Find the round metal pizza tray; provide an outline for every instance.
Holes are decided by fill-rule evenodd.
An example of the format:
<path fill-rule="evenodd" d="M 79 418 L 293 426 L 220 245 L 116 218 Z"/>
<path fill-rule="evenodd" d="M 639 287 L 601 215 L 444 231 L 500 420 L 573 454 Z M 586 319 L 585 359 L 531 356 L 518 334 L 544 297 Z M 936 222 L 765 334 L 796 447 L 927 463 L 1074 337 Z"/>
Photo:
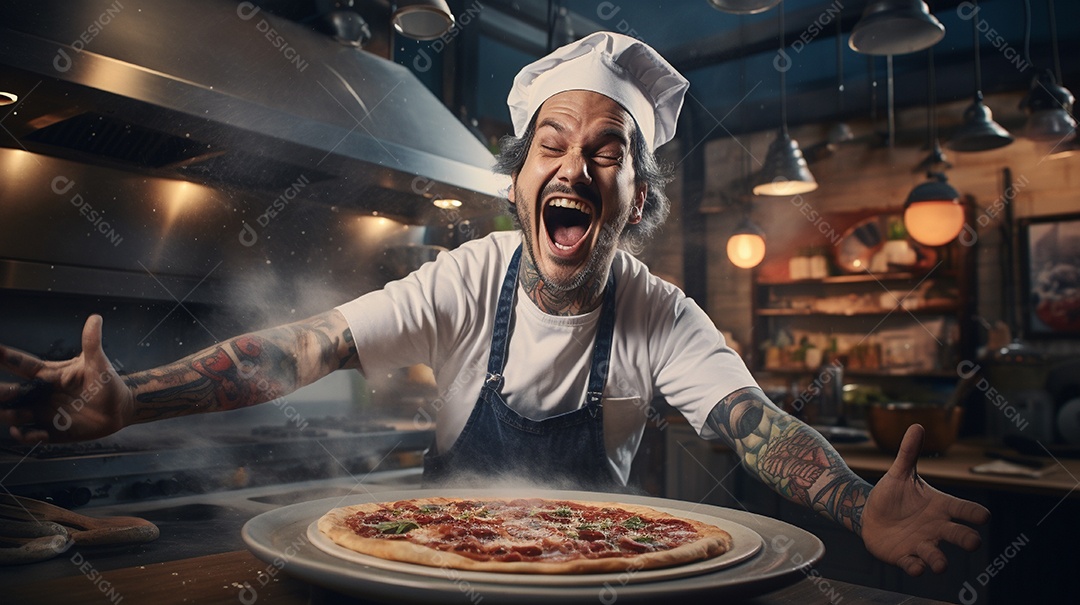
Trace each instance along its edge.
<path fill-rule="evenodd" d="M 243 540 L 257 557 L 304 581 L 367 600 L 434 604 L 453 603 L 550 603 L 554 599 L 587 602 L 648 602 L 660 598 L 703 596 L 746 597 L 778 589 L 802 579 L 810 566 L 824 555 L 824 546 L 813 534 L 777 520 L 736 510 L 669 499 L 574 491 L 530 491 L 529 497 L 605 502 L 616 501 L 646 506 L 716 524 L 753 545 L 752 536 L 757 536 L 756 549 L 747 555 L 738 553 L 729 564 L 712 569 L 688 569 L 665 576 L 657 570 L 578 576 L 543 576 L 532 574 L 498 574 L 462 571 L 391 562 L 369 564 L 322 550 L 307 531 L 320 517 L 333 508 L 357 504 L 439 496 L 468 498 L 525 497 L 520 491 L 463 489 L 459 490 L 419 490 L 413 489 L 311 501 L 287 506 L 258 515 L 246 523 L 242 531 Z"/>

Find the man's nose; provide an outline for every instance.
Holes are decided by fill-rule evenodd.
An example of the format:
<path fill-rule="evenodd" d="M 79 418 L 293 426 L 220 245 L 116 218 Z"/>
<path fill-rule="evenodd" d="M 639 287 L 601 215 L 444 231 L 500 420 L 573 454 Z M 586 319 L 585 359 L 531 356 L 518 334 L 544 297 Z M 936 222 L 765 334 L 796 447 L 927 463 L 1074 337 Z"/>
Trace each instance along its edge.
<path fill-rule="evenodd" d="M 587 160 L 580 149 L 570 149 L 563 157 L 558 176 L 560 180 L 571 185 L 580 183 L 583 184 L 591 184 L 592 180 Z"/>

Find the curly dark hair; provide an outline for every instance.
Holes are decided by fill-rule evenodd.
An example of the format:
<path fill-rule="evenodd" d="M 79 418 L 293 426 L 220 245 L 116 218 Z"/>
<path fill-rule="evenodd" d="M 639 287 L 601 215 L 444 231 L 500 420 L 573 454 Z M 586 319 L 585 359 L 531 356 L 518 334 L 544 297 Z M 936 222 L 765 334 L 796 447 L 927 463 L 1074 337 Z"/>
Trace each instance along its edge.
<path fill-rule="evenodd" d="M 643 208 L 641 221 L 635 224 L 627 224 L 620 236 L 620 246 L 633 253 L 639 253 L 667 218 L 670 210 L 670 203 L 665 192 L 665 186 L 673 179 L 673 168 L 658 161 L 654 153 L 649 150 L 639 128 L 635 125 L 632 136 L 631 149 L 636 181 L 647 185 L 646 197 Z M 534 134 L 535 117 L 521 137 L 506 135 L 500 141 L 500 150 L 493 169 L 497 174 L 512 175 L 518 172 L 524 165 Z M 508 199 L 511 214 L 517 222 L 517 213 Z"/>

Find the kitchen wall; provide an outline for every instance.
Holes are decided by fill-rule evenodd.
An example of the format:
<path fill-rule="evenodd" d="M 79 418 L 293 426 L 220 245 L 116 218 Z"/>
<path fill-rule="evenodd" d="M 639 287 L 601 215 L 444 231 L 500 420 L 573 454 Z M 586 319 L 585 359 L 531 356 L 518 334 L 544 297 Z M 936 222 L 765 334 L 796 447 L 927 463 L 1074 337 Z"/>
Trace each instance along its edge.
<path fill-rule="evenodd" d="M 896 145 L 892 147 L 874 145 L 870 120 L 849 123 L 863 140 L 839 148 L 833 156 L 810 163 L 820 188 L 799 198 L 754 197 L 752 219 L 766 231 L 767 251 L 765 262 L 786 257 L 803 245 L 809 219 L 806 210 L 824 214 L 855 211 L 871 207 L 899 213 L 910 190 L 925 179 L 925 174 L 914 169 L 926 156 L 927 109 L 917 108 L 896 113 Z M 945 152 L 953 167 L 948 173 L 949 181 L 963 195 L 972 196 L 977 206 L 973 215 L 979 219 L 975 247 L 977 270 L 977 314 L 990 321 L 1007 319 L 1002 300 L 1003 278 L 1000 266 L 1001 240 L 999 233 L 1004 204 L 1011 204 L 1016 219 L 1080 211 L 1076 190 L 1080 185 L 1080 156 L 1048 160 L 1046 149 L 1026 139 L 1017 139 L 1013 144 L 997 150 L 975 153 Z M 753 169 L 758 170 L 775 130 L 732 138 L 714 139 L 705 143 L 705 190 L 701 204 L 707 226 L 707 310 L 721 329 L 731 332 L 744 347 L 751 337 L 751 271 L 734 267 L 726 258 L 726 239 L 743 215 L 727 201 L 732 181 L 743 175 L 742 154 L 751 153 Z M 994 110 L 995 120 L 1015 133 L 1025 119 L 1018 109 L 1020 93 L 990 96 L 985 103 Z M 943 146 L 949 133 L 959 124 L 966 102 L 937 107 L 938 126 Z M 1034 340 L 1032 345 L 1055 357 L 1080 354 L 1080 340 Z M 792 135 L 805 151 L 825 139 L 829 124 L 792 128 Z M 1002 169 L 1008 167 L 1013 174 L 1012 195 L 1005 196 Z M 886 130 L 881 119 L 876 130 Z M 986 341 L 984 331 L 978 341 Z"/>

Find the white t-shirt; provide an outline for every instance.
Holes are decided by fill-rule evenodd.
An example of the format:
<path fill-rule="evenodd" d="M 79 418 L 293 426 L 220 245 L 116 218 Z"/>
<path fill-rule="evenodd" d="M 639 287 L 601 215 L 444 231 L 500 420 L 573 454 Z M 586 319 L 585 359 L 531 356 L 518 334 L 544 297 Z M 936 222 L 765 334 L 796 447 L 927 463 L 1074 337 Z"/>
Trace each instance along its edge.
<path fill-rule="evenodd" d="M 462 430 L 476 403 L 485 374 L 499 291 L 513 252 L 522 240 L 520 232 L 498 232 L 443 253 L 408 276 L 338 307 L 350 326 L 363 372 L 368 376 L 421 363 L 431 366 L 437 381 L 436 447 L 440 453 L 449 450 Z M 738 389 L 757 385 L 741 358 L 730 348 L 705 312 L 675 286 L 655 276 L 637 259 L 620 249 L 611 266 L 616 280 L 616 318 L 609 373 L 603 396 L 605 445 L 611 467 L 625 484 L 647 420 L 650 401 L 660 397 L 680 411 L 703 438 L 717 437 L 704 421 L 716 402 Z M 583 406 L 600 308 L 580 316 L 553 316 L 539 310 L 518 286 L 502 395 L 509 406 L 527 418 L 539 420 Z"/>

